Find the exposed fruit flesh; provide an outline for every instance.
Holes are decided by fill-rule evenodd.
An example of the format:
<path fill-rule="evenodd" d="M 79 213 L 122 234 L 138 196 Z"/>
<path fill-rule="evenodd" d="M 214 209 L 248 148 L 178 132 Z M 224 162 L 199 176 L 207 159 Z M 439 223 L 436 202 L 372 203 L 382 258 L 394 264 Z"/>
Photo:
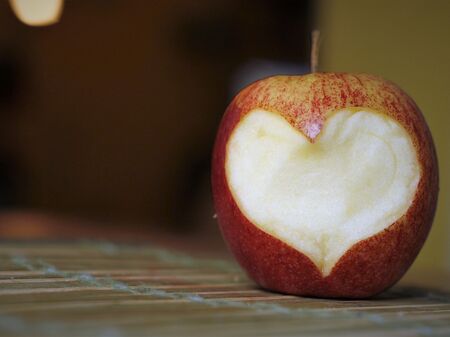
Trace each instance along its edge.
<path fill-rule="evenodd" d="M 415 149 L 407 133 L 400 124 L 385 115 L 365 109 L 351 109 L 339 110 L 330 116 L 313 143 L 278 114 L 262 110 L 253 110 L 240 121 L 232 133 L 227 143 L 226 174 L 230 189 L 241 211 L 253 224 L 308 256 L 317 266 L 325 277 L 329 275 L 334 265 L 352 245 L 387 228 L 404 214 L 412 203 L 421 173 Z"/>

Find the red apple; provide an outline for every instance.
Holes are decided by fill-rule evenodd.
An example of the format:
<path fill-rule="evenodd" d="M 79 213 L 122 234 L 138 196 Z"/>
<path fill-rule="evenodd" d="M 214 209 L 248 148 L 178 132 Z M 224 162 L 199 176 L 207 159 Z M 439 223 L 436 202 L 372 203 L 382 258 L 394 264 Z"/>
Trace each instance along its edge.
<path fill-rule="evenodd" d="M 212 163 L 212 182 L 215 207 L 224 239 L 240 264 L 261 287 L 278 292 L 309 296 L 343 298 L 360 298 L 372 296 L 393 285 L 404 274 L 419 252 L 429 232 L 435 211 L 438 191 L 438 167 L 432 137 L 422 114 L 412 99 L 393 83 L 368 74 L 315 73 L 302 76 L 275 76 L 258 81 L 243 89 L 233 100 L 226 111 L 217 134 Z"/>

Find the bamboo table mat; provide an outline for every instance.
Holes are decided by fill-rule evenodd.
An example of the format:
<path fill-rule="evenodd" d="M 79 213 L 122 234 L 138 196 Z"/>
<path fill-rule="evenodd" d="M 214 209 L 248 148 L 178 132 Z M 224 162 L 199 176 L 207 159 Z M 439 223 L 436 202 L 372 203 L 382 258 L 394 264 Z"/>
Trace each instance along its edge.
<path fill-rule="evenodd" d="M 0 336 L 86 336 L 111 337 L 136 336 L 375 336 L 450 336 L 450 297 L 448 293 L 427 288 L 400 284 L 371 300 L 328 300 L 290 296 L 264 291 L 255 286 L 233 262 L 188 256 L 146 244 L 134 245 L 121 245 L 108 242 L 85 241 L 60 243 L 0 243 Z"/>

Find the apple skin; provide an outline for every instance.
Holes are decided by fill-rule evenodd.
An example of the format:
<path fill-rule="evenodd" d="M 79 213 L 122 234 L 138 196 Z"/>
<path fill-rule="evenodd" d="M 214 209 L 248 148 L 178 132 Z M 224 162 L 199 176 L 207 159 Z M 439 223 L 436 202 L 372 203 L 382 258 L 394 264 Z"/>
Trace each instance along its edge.
<path fill-rule="evenodd" d="M 314 73 L 302 76 L 274 76 L 255 82 L 244 89 L 235 97 L 225 112 L 217 134 L 212 161 L 212 186 L 215 209 L 222 234 L 232 253 L 251 278 L 263 288 L 278 292 L 305 296 L 335 298 L 364 298 L 374 296 L 396 283 L 408 269 L 421 249 L 431 227 L 437 203 L 438 187 L 438 170 L 437 159 L 431 134 L 420 110 L 411 98 L 393 83 L 372 75 L 339 73 Z M 242 118 L 256 108 L 278 113 L 313 142 L 320 131 L 328 115 L 337 110 L 352 107 L 362 107 L 383 113 L 400 123 L 411 137 L 421 168 L 421 177 L 412 204 L 404 215 L 384 230 L 353 245 L 338 261 L 326 278 L 308 257 L 280 240 L 266 233 L 249 221 L 239 208 L 228 186 L 225 169 L 226 148 L 229 137 Z"/>

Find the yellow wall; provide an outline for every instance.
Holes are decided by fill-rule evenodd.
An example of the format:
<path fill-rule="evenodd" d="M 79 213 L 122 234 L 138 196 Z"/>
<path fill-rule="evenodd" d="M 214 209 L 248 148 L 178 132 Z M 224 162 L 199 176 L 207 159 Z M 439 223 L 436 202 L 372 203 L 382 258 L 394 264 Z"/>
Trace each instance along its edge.
<path fill-rule="evenodd" d="M 323 0 L 320 5 L 319 26 L 322 35 L 320 71 L 368 72 L 380 75 L 395 82 L 411 95 L 423 112 L 432 132 L 437 149 L 440 169 L 440 192 L 438 208 L 433 227 L 425 246 L 415 264 L 413 269 L 443 268 L 450 269 L 450 153 L 450 1 L 444 0 Z"/>

